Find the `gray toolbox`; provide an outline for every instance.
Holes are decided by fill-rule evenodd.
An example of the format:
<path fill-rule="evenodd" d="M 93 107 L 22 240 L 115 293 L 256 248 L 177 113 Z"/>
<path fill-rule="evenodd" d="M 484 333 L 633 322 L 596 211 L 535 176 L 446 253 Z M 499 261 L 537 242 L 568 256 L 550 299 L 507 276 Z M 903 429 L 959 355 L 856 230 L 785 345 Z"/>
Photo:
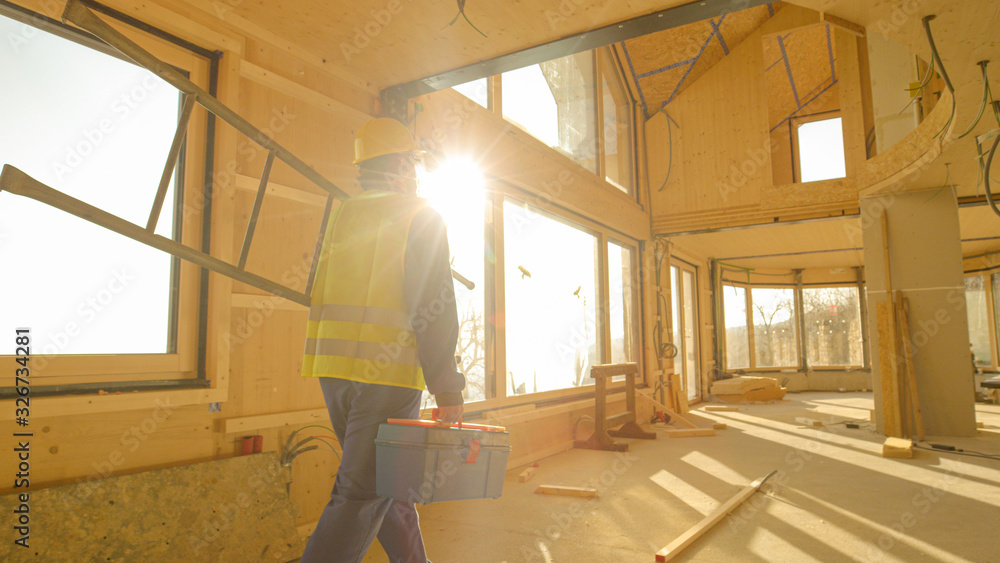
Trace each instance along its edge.
<path fill-rule="evenodd" d="M 462 423 L 451 425 L 425 420 L 391 419 L 379 426 L 376 442 L 376 469 L 377 495 L 422 504 L 447 501 L 500 497 L 510 450 L 509 434 L 501 427 Z"/>

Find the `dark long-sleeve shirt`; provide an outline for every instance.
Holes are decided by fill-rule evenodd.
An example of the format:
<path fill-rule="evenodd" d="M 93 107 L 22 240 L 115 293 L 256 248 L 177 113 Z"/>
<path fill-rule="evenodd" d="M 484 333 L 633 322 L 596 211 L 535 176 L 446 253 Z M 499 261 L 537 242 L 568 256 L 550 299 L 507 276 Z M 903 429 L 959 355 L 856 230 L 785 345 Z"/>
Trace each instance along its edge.
<path fill-rule="evenodd" d="M 462 391 L 465 386 L 465 376 L 457 370 L 455 354 L 459 330 L 456 301 L 450 265 L 450 256 L 445 223 L 437 211 L 428 206 L 416 215 L 411 224 L 404 257 L 404 292 L 417 342 L 417 350 L 428 392 L 434 395 L 439 406 L 450 406 L 463 404 Z"/>

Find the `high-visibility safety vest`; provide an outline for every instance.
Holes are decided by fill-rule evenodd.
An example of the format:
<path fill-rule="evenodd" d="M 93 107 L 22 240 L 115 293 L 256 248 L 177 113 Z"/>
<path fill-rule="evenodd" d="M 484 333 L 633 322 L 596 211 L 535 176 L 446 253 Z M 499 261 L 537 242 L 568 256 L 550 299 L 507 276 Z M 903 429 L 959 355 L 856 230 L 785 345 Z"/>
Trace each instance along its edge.
<path fill-rule="evenodd" d="M 342 202 L 328 223 L 312 291 L 302 375 L 314 377 L 329 377 L 422 390 L 425 384 L 417 353 L 416 342 L 404 296 L 404 257 L 410 225 L 414 217 L 427 204 L 422 198 L 386 191 L 369 191 Z"/>

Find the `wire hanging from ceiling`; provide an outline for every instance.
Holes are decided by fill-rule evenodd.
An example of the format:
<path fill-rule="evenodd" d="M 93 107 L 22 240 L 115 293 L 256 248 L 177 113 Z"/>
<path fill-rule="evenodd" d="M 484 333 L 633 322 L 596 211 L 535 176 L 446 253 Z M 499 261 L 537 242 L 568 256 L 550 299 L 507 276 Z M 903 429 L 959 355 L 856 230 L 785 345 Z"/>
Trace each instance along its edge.
<path fill-rule="evenodd" d="M 460 16 L 476 31 L 485 38 L 488 36 L 484 33 L 477 27 L 473 24 L 466 14 L 465 11 L 466 0 L 457 0 L 458 12 L 453 19 L 449 22 L 448 26 L 452 26 L 456 22 Z"/>

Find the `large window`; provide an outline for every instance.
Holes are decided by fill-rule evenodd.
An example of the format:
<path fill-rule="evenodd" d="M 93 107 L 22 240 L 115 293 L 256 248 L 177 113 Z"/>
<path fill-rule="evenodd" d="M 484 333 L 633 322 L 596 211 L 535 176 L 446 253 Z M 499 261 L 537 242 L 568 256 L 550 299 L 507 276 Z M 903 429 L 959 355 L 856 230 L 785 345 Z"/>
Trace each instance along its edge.
<path fill-rule="evenodd" d="M 582 386 L 594 382 L 589 376 L 590 367 L 599 363 L 601 354 L 597 329 L 597 237 L 528 205 L 508 199 L 503 206 L 504 226 L 506 357 L 509 394 L 520 394 Z"/>
<path fill-rule="evenodd" d="M 725 284 L 721 289 L 725 323 L 726 370 L 796 368 L 803 365 L 813 368 L 859 367 L 864 365 L 860 299 L 858 286 L 805 287 L 800 290 L 789 287 L 747 287 Z M 805 339 L 805 358 L 801 357 L 800 337 Z M 804 332 L 799 328 L 800 317 L 804 326 Z"/>
<path fill-rule="evenodd" d="M 995 332 L 995 325 L 990 316 L 989 276 L 972 276 L 965 278 L 965 290 L 970 344 L 976 367 L 989 367 L 994 365 L 991 346 Z M 994 280 L 993 285 L 997 285 L 996 276 L 993 276 Z"/>
<path fill-rule="evenodd" d="M 802 293 L 806 345 L 808 365 L 812 367 L 825 366 L 860 366 L 863 362 L 863 346 L 860 311 L 859 292 L 856 286 L 843 287 L 803 288 Z"/>
<path fill-rule="evenodd" d="M 3 312 L 0 332 L 12 334 L 15 327 L 31 327 L 36 385 L 108 384 L 149 379 L 179 379 L 195 377 L 196 270 L 164 253 L 39 202 L 0 192 L 0 258 L 8 270 L 0 280 Z M 9 88 L 0 89 L 0 152 L 2 159 L 48 186 L 138 225 L 145 227 L 178 121 L 180 92 L 153 74 L 68 31 L 49 26 L 50 33 L 0 15 L 0 35 L 8 39 L 0 50 L 0 64 Z M 199 110 L 189 126 L 187 142 L 154 232 L 196 247 L 195 228 L 201 209 L 191 204 L 189 213 L 179 213 L 186 181 L 191 186 L 204 172 L 204 114 Z M 153 54 L 180 68 L 190 69 L 192 81 L 207 83 L 208 62 L 186 50 L 159 44 Z"/>
<path fill-rule="evenodd" d="M 503 116 L 523 129 L 593 172 L 596 172 L 597 138 L 595 90 L 594 56 L 591 51 L 563 57 L 502 74 L 501 80 L 502 106 Z"/>
<path fill-rule="evenodd" d="M 483 400 L 489 396 L 485 374 L 487 351 L 485 329 L 485 237 L 485 202 L 482 178 L 473 162 L 468 160 L 452 160 L 421 177 L 419 193 L 441 214 L 448 228 L 448 238 L 453 270 L 464 279 L 454 283 L 459 321 L 459 337 L 456 353 L 458 368 L 466 376 L 465 401 Z M 433 399 L 427 396 L 428 403 Z"/>
<path fill-rule="evenodd" d="M 765 368 L 798 366 L 798 348 L 795 323 L 794 291 L 790 288 L 773 288 L 755 287 L 750 290 L 750 300 L 753 311 L 753 329 L 756 366 Z"/>
<path fill-rule="evenodd" d="M 609 314 L 610 324 L 609 328 L 611 340 L 610 363 L 618 363 L 633 362 L 638 360 L 638 329 L 636 305 L 637 291 L 635 284 L 635 258 L 633 248 L 609 242 L 608 251 L 609 301 L 610 307 Z"/>
<path fill-rule="evenodd" d="M 633 165 L 631 117 L 632 107 L 631 100 L 620 73 L 616 71 L 614 60 L 607 51 L 602 51 L 600 59 L 601 63 L 603 138 L 603 150 L 604 176 L 606 180 L 627 193 L 631 193 Z"/>
<path fill-rule="evenodd" d="M 747 290 L 741 286 L 724 285 L 723 290 L 724 315 L 725 321 L 726 360 L 728 369 L 746 369 L 750 367 L 750 359 L 749 336 L 747 310 Z"/>
<path fill-rule="evenodd" d="M 846 169 L 842 122 L 840 117 L 826 119 L 804 118 L 795 118 L 791 120 L 793 128 L 793 149 L 796 157 L 794 161 L 797 181 L 802 183 L 846 177 Z"/>
<path fill-rule="evenodd" d="M 610 47 L 566 56 L 504 73 L 498 77 L 499 92 L 492 92 L 491 81 L 484 78 L 456 86 L 455 90 L 484 107 L 500 113 L 504 118 L 625 193 L 634 194 L 635 177 L 634 102 L 616 56 Z"/>

